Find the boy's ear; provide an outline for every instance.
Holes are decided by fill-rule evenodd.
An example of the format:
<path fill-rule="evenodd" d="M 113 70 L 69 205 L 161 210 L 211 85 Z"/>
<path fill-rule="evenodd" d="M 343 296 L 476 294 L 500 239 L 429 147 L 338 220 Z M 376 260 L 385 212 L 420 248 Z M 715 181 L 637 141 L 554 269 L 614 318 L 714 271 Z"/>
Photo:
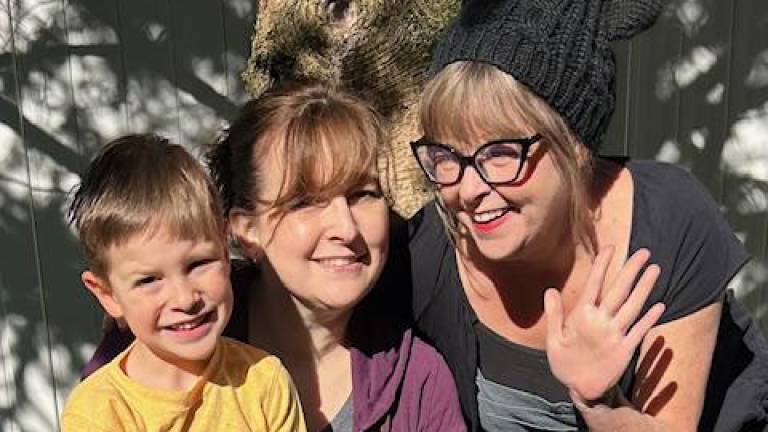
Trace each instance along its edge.
<path fill-rule="evenodd" d="M 97 299 L 108 314 L 117 320 L 123 317 L 123 313 L 121 305 L 115 300 L 113 293 L 108 284 L 105 280 L 88 269 L 81 274 L 81 279 L 84 285 Z"/>
<path fill-rule="evenodd" d="M 260 234 L 256 217 L 247 211 L 240 209 L 232 209 L 229 214 L 229 224 L 231 233 L 234 239 L 241 250 L 249 258 L 254 261 L 258 260 L 263 254 L 263 248 L 260 238 Z"/>

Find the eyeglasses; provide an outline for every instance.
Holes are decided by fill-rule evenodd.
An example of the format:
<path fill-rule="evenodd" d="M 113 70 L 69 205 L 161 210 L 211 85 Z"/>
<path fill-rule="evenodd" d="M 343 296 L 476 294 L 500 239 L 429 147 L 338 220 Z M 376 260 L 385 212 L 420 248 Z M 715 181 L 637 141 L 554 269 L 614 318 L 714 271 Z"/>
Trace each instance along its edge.
<path fill-rule="evenodd" d="M 470 156 L 464 156 L 455 149 L 449 146 L 422 138 L 411 143 L 412 150 L 419 164 L 430 182 L 444 186 L 451 186 L 460 182 L 467 166 L 472 166 L 485 183 L 492 185 L 516 182 L 521 173 L 531 146 L 543 138 L 538 134 L 531 137 L 493 140 L 482 145 Z"/>

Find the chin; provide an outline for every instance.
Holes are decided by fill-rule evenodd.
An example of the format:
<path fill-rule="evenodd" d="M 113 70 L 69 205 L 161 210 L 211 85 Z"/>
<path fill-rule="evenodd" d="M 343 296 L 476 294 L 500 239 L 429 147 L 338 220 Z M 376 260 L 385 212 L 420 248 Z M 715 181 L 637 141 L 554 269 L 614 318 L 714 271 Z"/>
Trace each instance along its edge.
<path fill-rule="evenodd" d="M 351 287 L 337 286 L 337 290 L 334 295 L 321 298 L 320 301 L 325 309 L 341 311 L 353 309 L 355 307 L 363 300 L 370 290 L 369 288 Z"/>
<path fill-rule="evenodd" d="M 511 261 L 519 256 L 522 248 L 519 242 L 509 239 L 503 239 L 505 238 L 490 240 L 473 238 L 473 249 L 477 257 L 480 258 L 496 262 Z"/>

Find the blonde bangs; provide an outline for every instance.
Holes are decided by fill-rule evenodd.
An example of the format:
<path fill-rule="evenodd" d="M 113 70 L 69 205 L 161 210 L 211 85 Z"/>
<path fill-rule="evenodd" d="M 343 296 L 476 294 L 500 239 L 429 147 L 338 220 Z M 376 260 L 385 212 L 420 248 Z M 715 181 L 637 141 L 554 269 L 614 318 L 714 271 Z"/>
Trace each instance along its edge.
<path fill-rule="evenodd" d="M 199 194 L 188 185 L 184 184 L 170 189 L 169 194 L 148 192 L 133 203 L 137 205 L 119 205 L 102 207 L 98 213 L 91 215 L 91 227 L 86 243 L 91 245 L 90 249 L 97 251 L 120 245 L 137 236 L 154 236 L 162 230 L 174 240 L 208 240 L 223 243 L 226 232 L 225 223 L 218 205 L 205 194 Z"/>
<path fill-rule="evenodd" d="M 270 133 L 271 137 L 284 137 L 270 146 L 259 146 L 265 148 L 269 147 L 283 168 L 281 186 L 270 206 L 284 211 L 299 202 L 321 202 L 378 180 L 376 163 L 380 146 L 384 143 L 383 129 L 377 115 L 365 105 L 354 99 L 346 100 L 344 96 L 336 95 L 336 97 L 308 104 L 298 111 L 295 116 L 287 120 L 282 128 L 277 128 Z"/>
<path fill-rule="evenodd" d="M 496 138 L 512 138 L 528 136 L 538 132 L 539 121 L 530 112 L 532 95 L 520 90 L 521 84 L 508 75 L 487 64 L 472 62 L 456 62 L 447 66 L 427 84 L 422 100 L 421 111 L 421 120 L 424 134 L 427 138 L 455 146 L 461 150 L 477 144 L 477 140 Z"/>

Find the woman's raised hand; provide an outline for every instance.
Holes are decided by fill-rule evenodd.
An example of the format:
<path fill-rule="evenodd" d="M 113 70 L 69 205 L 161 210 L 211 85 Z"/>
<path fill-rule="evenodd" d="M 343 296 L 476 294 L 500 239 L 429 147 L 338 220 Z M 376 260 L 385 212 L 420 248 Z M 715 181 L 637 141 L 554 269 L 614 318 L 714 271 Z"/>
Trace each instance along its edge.
<path fill-rule="evenodd" d="M 545 294 L 544 304 L 548 328 L 546 350 L 550 367 L 555 377 L 568 388 L 574 397 L 587 401 L 598 400 L 616 385 L 627 367 L 634 352 L 652 326 L 658 321 L 664 310 L 664 305 L 660 303 L 654 305 L 639 321 L 635 322 L 660 273 L 660 267 L 654 264 L 647 267 L 638 281 L 637 276 L 650 257 L 650 253 L 644 249 L 638 251 L 625 263 L 612 283 L 606 285 L 605 276 L 613 254 L 613 247 L 601 251 L 594 262 L 583 293 L 571 311 L 565 317 L 560 292 L 550 288 Z"/>

